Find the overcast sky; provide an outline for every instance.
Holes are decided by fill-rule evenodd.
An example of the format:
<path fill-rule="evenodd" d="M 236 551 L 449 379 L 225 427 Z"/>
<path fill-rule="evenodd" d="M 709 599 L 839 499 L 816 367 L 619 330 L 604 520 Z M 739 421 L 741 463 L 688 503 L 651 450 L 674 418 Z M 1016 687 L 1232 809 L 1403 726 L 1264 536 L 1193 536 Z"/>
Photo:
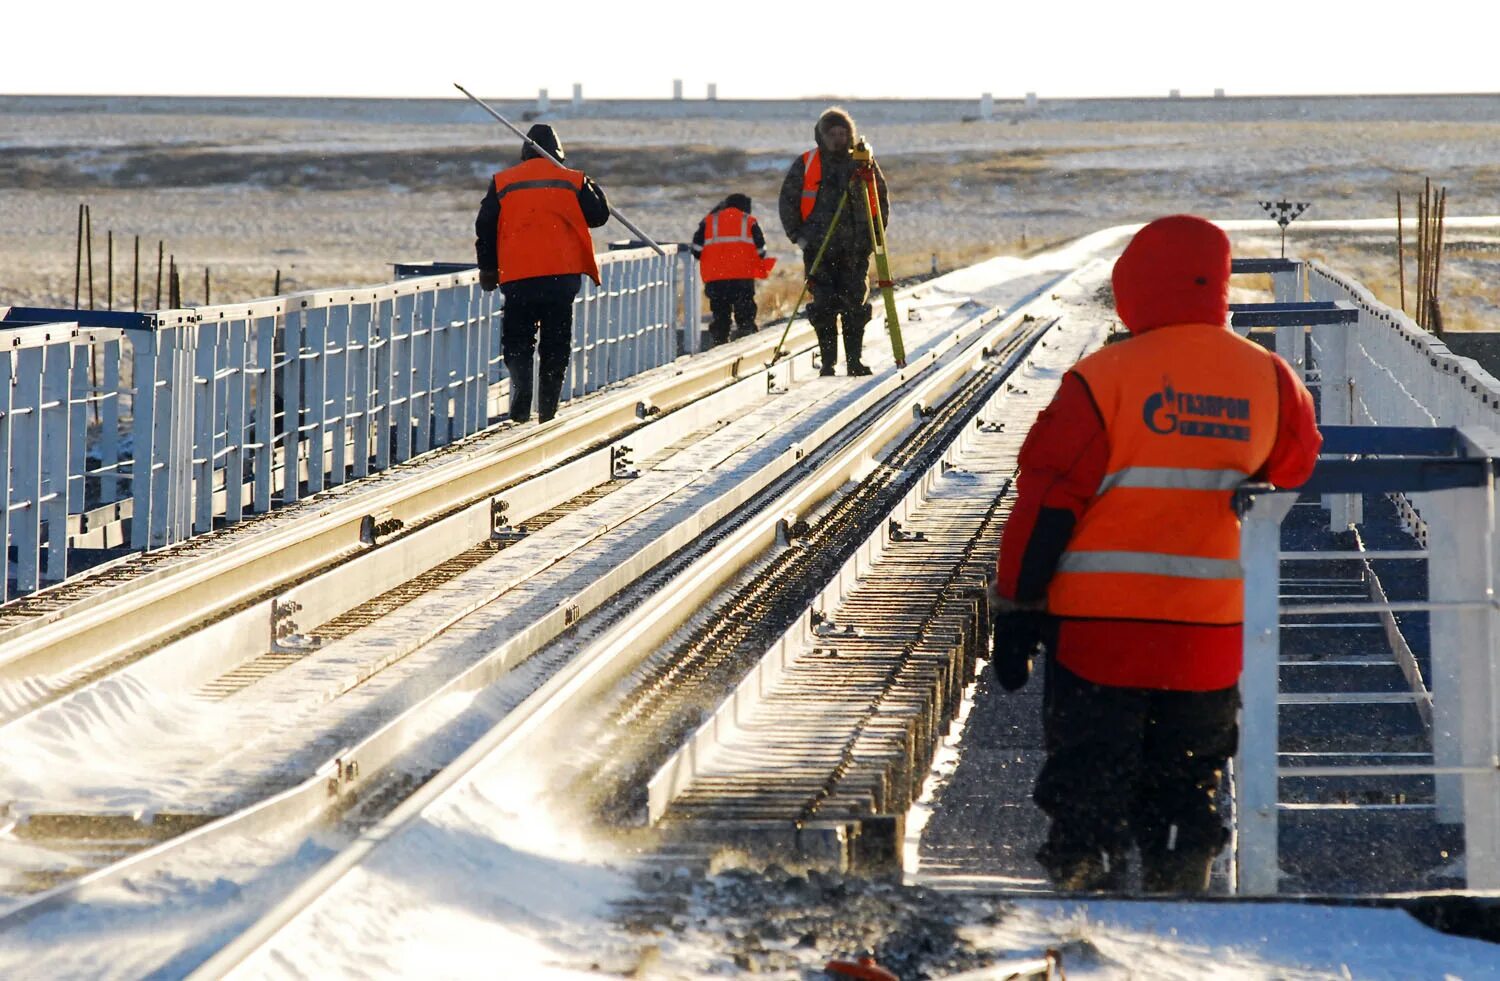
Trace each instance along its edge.
<path fill-rule="evenodd" d="M 867 97 L 1019 97 L 1160 96 L 1176 88 L 1185 96 L 1265 94 L 1500 91 L 1488 5 L 1439 0 L 1399 5 L 1378 0 L 1229 3 L 1200 0 L 964 0 L 729 0 L 568 0 L 510 0 L 335 4 L 312 0 L 225 4 L 164 0 L 124 3 L 113 0 L 3 0 L 0 4 L 0 94 L 49 93 L 455 97 L 455 80 L 483 96 L 531 98 L 543 87 L 562 98 L 580 83 L 587 98 L 670 98 L 674 78 L 695 99 L 714 81 L 720 98 Z"/>

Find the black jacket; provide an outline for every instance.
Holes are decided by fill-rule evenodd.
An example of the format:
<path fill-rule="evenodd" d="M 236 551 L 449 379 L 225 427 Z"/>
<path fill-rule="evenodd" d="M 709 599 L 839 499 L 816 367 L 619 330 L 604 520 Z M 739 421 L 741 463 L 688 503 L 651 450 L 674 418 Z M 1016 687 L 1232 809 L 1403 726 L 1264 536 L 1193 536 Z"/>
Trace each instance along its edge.
<path fill-rule="evenodd" d="M 497 235 L 501 206 L 492 177 L 479 209 L 475 222 L 477 263 L 480 270 L 498 270 Z M 593 180 L 586 176 L 577 194 L 579 205 L 586 223 L 591 229 L 605 225 L 610 217 L 610 208 L 604 192 Z M 551 134 L 550 127 L 534 126 L 529 135 L 545 145 L 560 160 L 564 160 L 562 148 Z M 522 150 L 521 161 L 540 156 L 528 143 Z M 544 128 L 548 131 L 545 135 L 538 131 Z"/>
<path fill-rule="evenodd" d="M 801 200 L 805 169 L 802 154 L 795 158 L 784 180 L 779 197 L 779 216 L 790 240 L 801 243 L 809 263 L 827 233 L 840 200 L 854 173 L 855 165 L 850 152 L 836 155 L 825 146 L 824 131 L 830 124 L 841 123 L 849 128 L 851 148 L 858 137 L 851 117 L 841 109 L 831 108 L 820 116 L 814 131 L 821 162 L 821 178 L 813 209 L 805 222 L 801 215 Z M 829 253 L 844 256 L 867 256 L 875 249 L 860 200 L 851 196 L 828 247 Z M 875 174 L 883 227 L 889 223 L 889 196 L 883 173 L 875 162 Z"/>

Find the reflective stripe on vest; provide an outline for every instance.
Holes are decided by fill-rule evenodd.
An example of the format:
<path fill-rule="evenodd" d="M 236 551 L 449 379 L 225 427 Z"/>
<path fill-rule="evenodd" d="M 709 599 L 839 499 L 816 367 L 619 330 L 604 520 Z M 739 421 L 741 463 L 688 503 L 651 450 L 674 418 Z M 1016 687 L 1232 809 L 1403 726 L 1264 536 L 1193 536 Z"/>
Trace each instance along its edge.
<path fill-rule="evenodd" d="M 1132 573 L 1204 580 L 1238 580 L 1243 573 L 1240 561 L 1203 558 L 1150 552 L 1080 552 L 1068 551 L 1060 558 L 1058 571 L 1097 573 Z"/>
<path fill-rule="evenodd" d="M 600 277 L 591 236 L 577 197 L 586 179 L 582 173 L 559 166 L 541 158 L 531 158 L 493 176 L 495 195 L 501 202 L 497 227 L 498 276 L 501 283 L 552 275 L 585 274 L 599 284 Z"/>
<path fill-rule="evenodd" d="M 1204 470 L 1185 468 L 1153 467 L 1129 467 L 1107 475 L 1100 484 L 1098 494 L 1117 487 L 1148 488 L 1186 490 L 1232 490 L 1249 478 L 1249 474 L 1238 470 Z"/>
<path fill-rule="evenodd" d="M 1232 624 L 1242 621 L 1243 595 L 1239 557 L 1239 523 L 1229 504 L 1233 488 L 1262 467 L 1275 441 L 1279 399 L 1274 355 L 1218 325 L 1176 325 L 1145 332 L 1125 344 L 1104 348 L 1075 365 L 1074 373 L 1086 384 L 1104 423 L 1109 451 L 1105 477 L 1077 523 L 1048 590 L 1048 609 L 1063 617 L 1147 620 L 1194 624 Z"/>
<path fill-rule="evenodd" d="M 818 148 L 803 153 L 804 177 L 801 198 L 801 217 L 805 221 L 809 218 L 814 209 L 821 181 L 821 158 Z M 878 192 L 873 182 L 866 186 L 870 214 L 877 217 L 880 213 Z"/>
<path fill-rule="evenodd" d="M 801 217 L 804 221 L 808 219 L 814 209 L 815 204 L 821 179 L 821 161 L 819 151 L 815 148 L 803 154 L 804 176 L 800 206 Z"/>
<path fill-rule="evenodd" d="M 540 180 L 526 180 L 509 183 L 502 189 L 497 190 L 497 199 L 502 199 L 510 193 L 521 190 L 548 189 L 559 189 L 576 193 L 577 189 L 573 184 L 564 180 L 542 179 Z"/>
<path fill-rule="evenodd" d="M 754 246 L 754 240 L 750 232 L 750 216 L 739 213 L 740 222 L 735 234 L 722 234 L 722 220 L 725 216 L 723 212 L 717 212 L 709 215 L 706 221 L 705 248 L 711 245 L 731 243 L 746 243 Z"/>
<path fill-rule="evenodd" d="M 753 236 L 755 220 L 752 216 L 732 206 L 710 214 L 704 219 L 705 239 L 700 255 L 700 277 L 705 283 L 726 280 L 738 280 L 764 277 L 760 253 Z"/>

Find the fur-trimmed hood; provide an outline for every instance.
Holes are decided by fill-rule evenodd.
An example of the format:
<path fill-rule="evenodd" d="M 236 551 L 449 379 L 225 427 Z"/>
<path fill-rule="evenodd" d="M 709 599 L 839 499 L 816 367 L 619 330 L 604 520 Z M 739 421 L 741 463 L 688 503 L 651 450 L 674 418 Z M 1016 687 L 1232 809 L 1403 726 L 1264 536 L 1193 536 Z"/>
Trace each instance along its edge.
<path fill-rule="evenodd" d="M 825 141 L 825 130 L 834 125 L 838 124 L 848 127 L 850 134 L 850 144 L 851 149 L 858 140 L 857 130 L 851 115 L 840 106 L 832 106 L 825 110 L 820 116 L 815 126 L 815 140 L 818 147 L 827 152 L 828 147 Z"/>

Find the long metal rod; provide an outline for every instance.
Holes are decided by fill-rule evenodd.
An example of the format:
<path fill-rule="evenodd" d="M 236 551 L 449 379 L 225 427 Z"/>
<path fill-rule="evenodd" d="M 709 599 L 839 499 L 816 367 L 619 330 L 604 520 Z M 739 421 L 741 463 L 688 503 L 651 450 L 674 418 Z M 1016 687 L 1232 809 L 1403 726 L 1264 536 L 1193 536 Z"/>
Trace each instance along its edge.
<path fill-rule="evenodd" d="M 481 99 L 471 93 L 460 84 L 454 82 L 454 87 L 483 109 L 496 120 L 505 126 L 554 164 L 560 167 L 566 166 L 549 151 L 535 142 L 503 116 Z M 666 253 L 656 242 L 611 205 L 610 210 L 611 215 L 650 247 L 659 255 L 665 257 Z"/>

